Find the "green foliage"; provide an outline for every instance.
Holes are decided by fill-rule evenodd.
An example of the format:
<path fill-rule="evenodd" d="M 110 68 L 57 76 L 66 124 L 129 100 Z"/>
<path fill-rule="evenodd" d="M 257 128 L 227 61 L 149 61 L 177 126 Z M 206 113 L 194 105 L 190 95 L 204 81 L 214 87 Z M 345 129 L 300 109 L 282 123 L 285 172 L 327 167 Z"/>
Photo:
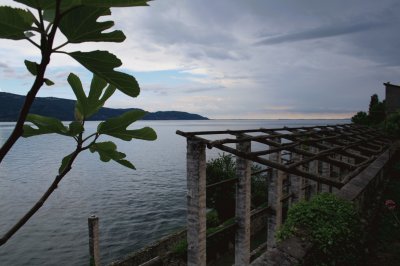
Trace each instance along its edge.
<path fill-rule="evenodd" d="M 106 162 L 113 160 L 122 165 L 132 169 L 136 169 L 135 168 L 132 163 L 124 159 L 126 156 L 126 154 L 117 151 L 117 147 L 114 142 L 109 141 L 107 142 L 102 142 L 94 143 L 94 144 L 90 146 L 90 150 L 92 153 L 96 152 L 99 154 L 100 158 L 101 161 Z"/>
<path fill-rule="evenodd" d="M 28 70 L 32 75 L 36 76 L 37 74 L 38 69 L 39 65 L 35 62 L 30 61 L 26 60 L 24 62 Z"/>
<path fill-rule="evenodd" d="M 73 153 L 72 153 L 68 155 L 63 158 L 62 161 L 61 165 L 58 172 L 60 173 L 58 174 L 60 174 L 67 170 L 67 167 L 71 160 L 73 155 Z"/>
<path fill-rule="evenodd" d="M 72 135 L 71 134 L 67 127 L 64 126 L 61 121 L 55 118 L 42 116 L 34 114 L 29 114 L 27 117 L 26 121 L 33 123 L 37 128 L 35 128 L 29 125 L 24 125 L 23 130 L 23 137 L 30 137 L 38 135 L 54 133 L 63 135 L 68 136 Z"/>
<path fill-rule="evenodd" d="M 351 121 L 356 124 L 377 127 L 383 130 L 392 137 L 396 138 L 400 138 L 400 110 L 387 116 L 386 115 L 385 101 L 380 102 L 378 96 L 375 94 L 371 96 L 368 114 L 361 111 L 359 112 L 351 118 Z"/>
<path fill-rule="evenodd" d="M 89 95 L 87 98 L 83 88 L 82 84 L 79 78 L 75 74 L 71 73 L 68 78 L 68 81 L 77 99 L 75 111 L 75 118 L 80 121 L 85 120 L 100 110 L 100 108 L 104 106 L 105 102 L 110 98 L 115 91 L 115 87 L 111 85 L 106 88 L 107 83 L 103 80 L 96 76 L 93 76 L 90 89 Z M 106 87 L 104 94 L 103 95 L 103 91 Z"/>
<path fill-rule="evenodd" d="M 34 23 L 35 19 L 30 11 L 6 6 L 0 6 L 0 38 L 4 38 L 8 39 L 17 40 L 26 39 L 25 32 L 31 29 L 32 24 Z"/>
<path fill-rule="evenodd" d="M 76 142 L 76 147 L 74 151 L 63 158 L 59 170 L 59 174 L 43 196 L 40 202 L 33 207 L 0 241 L 0 245 L 4 244 L 43 204 L 42 199 L 46 199 L 54 190 L 63 177 L 70 171 L 73 162 L 79 153 L 88 149 L 93 153 L 97 152 L 104 163 L 112 160 L 128 168 L 135 169 L 134 165 L 125 159 L 126 155 L 118 151 L 116 144 L 110 141 L 104 142 L 96 142 L 101 135 L 107 135 L 128 141 L 134 138 L 145 140 L 155 140 L 157 136 L 153 129 L 147 127 L 139 129 L 128 129 L 132 124 L 147 113 L 143 111 L 133 110 L 100 123 L 96 131 L 90 135 L 85 135 L 85 120 L 100 110 L 117 89 L 129 96 L 134 97 L 139 96 L 140 88 L 135 78 L 128 74 L 114 70 L 122 65 L 121 60 L 107 51 L 71 52 L 66 52 L 60 49 L 71 43 L 100 42 L 122 42 L 126 38 L 123 32 L 119 30 L 111 30 L 115 22 L 103 20 L 104 16 L 111 15 L 110 7 L 143 6 L 147 5 L 148 0 L 16 0 L 16 1 L 36 10 L 37 18 L 28 10 L 4 6 L 0 6 L 0 38 L 16 40 L 26 39 L 40 50 L 41 57 L 40 64 L 28 60 L 24 62 L 27 70 L 36 78 L 27 96 L 17 123 L 6 144 L 1 147 L 0 154 L 0 163 L 20 136 L 27 137 L 54 133 L 73 138 Z M 55 84 L 45 76 L 46 70 L 53 53 L 67 54 L 73 58 L 92 73 L 93 77 L 88 96 L 86 95 L 79 77 L 71 73 L 67 79 L 77 99 L 75 107 L 75 120 L 70 123 L 67 128 L 59 119 L 32 114 L 28 114 L 36 95 L 44 84 L 50 86 Z M 61 31 L 67 42 L 55 45 L 56 37 Z M 39 39 L 39 43 L 34 42 Z"/>
<path fill-rule="evenodd" d="M 363 125 L 369 125 L 369 118 L 366 112 L 360 111 L 350 119 L 352 120 L 351 121 L 356 124 Z"/>
<path fill-rule="evenodd" d="M 385 123 L 385 131 L 390 135 L 396 138 L 400 138 L 400 111 L 398 111 L 394 113 L 389 115 Z"/>
<path fill-rule="evenodd" d="M 378 102 L 377 104 L 373 105 L 370 111 L 369 116 L 370 122 L 374 125 L 376 125 L 384 121 L 385 119 L 385 103 L 383 102 Z"/>
<path fill-rule="evenodd" d="M 104 33 L 102 32 L 114 26 L 114 23 L 111 21 L 106 21 L 98 22 L 97 20 L 103 16 L 111 15 L 111 12 L 109 8 L 99 8 L 87 7 L 83 6 L 72 10 L 65 15 L 61 21 L 59 26 L 61 31 L 67 38 L 70 43 L 95 42 L 101 41 L 110 42 L 123 42 L 126 38 L 122 31 L 118 30 Z M 86 19 L 76 20 L 77 17 L 85 18 Z"/>
<path fill-rule="evenodd" d="M 62 0 L 61 3 L 61 8 L 64 9 L 80 6 L 104 7 L 118 7 L 141 6 L 146 6 L 148 2 L 152 0 Z M 14 0 L 24 4 L 33 8 L 39 8 L 43 10 L 52 9 L 56 8 L 56 1 L 42 0 Z"/>
<path fill-rule="evenodd" d="M 48 20 L 50 24 L 46 27 L 40 18 L 36 19 L 29 10 L 25 10 L 11 7 L 0 7 L 0 38 L 12 39 L 16 40 L 27 39 L 33 42 L 30 38 L 35 31 L 41 33 L 42 40 L 51 39 L 48 32 L 58 32 L 50 30 L 43 32 L 43 28 L 54 29 L 58 29 L 62 32 L 68 41 L 52 50 L 52 47 L 46 47 L 48 44 L 43 43 L 35 45 L 41 49 L 45 49 L 51 53 L 54 52 L 64 53 L 69 55 L 94 74 L 102 78 L 122 92 L 131 97 L 137 97 L 140 91 L 139 85 L 134 77 L 128 74 L 113 70 L 121 65 L 121 61 L 114 55 L 106 51 L 99 51 L 83 52 L 77 51 L 68 53 L 58 50 L 70 43 L 99 42 L 121 42 L 125 40 L 125 36 L 122 31 L 118 30 L 110 31 L 114 25 L 114 21 L 97 21 L 103 17 L 111 14 L 110 7 L 142 6 L 147 4 L 148 1 L 138 0 L 125 1 L 121 0 L 108 1 L 92 0 L 66 0 L 60 1 L 60 8 L 56 10 L 57 6 L 56 1 L 38 0 L 20 0 L 16 2 L 22 3 L 38 10 L 44 18 Z M 38 64 L 27 61 L 26 64 L 28 69 L 33 75 L 37 75 L 37 70 Z M 46 85 L 51 85 L 52 81 L 45 79 Z"/>
<path fill-rule="evenodd" d="M 218 217 L 218 214 L 216 210 L 212 210 L 208 212 L 207 211 L 206 220 L 207 228 L 216 227 L 221 223 Z"/>
<path fill-rule="evenodd" d="M 357 212 L 352 204 L 343 200 L 338 199 L 334 194 L 325 193 L 314 196 L 310 201 L 303 201 L 296 204 L 289 209 L 287 218 L 283 226 L 277 233 L 277 239 L 281 241 L 290 237 L 296 236 L 311 242 L 314 248 L 310 257 L 313 261 L 312 265 L 351 265 L 356 263 L 360 258 L 362 250 L 361 245 L 362 234 Z"/>
<path fill-rule="evenodd" d="M 55 52 L 64 53 L 69 55 L 93 73 L 93 77 L 88 97 L 85 93 L 79 77 L 72 73 L 68 76 L 68 81 L 77 99 L 75 107 L 75 120 L 67 128 L 59 119 L 32 114 L 27 115 L 26 122 L 33 123 L 23 125 L 23 137 L 30 137 L 38 135 L 55 133 L 74 138 L 77 142 L 77 152 L 87 149 L 100 155 L 100 159 L 105 162 L 113 160 L 127 167 L 135 169 L 132 163 L 124 159 L 126 155 L 117 151 L 116 145 L 112 142 L 96 142 L 100 135 L 107 135 L 128 141 L 133 139 L 156 140 L 156 134 L 153 129 L 146 127 L 141 129 L 127 130 L 129 126 L 147 113 L 143 111 L 135 110 L 127 112 L 121 116 L 109 119 L 99 124 L 97 131 L 91 135 L 83 137 L 85 121 L 99 110 L 117 89 L 132 97 L 136 97 L 141 90 L 134 76 L 113 70 L 122 64 L 120 59 L 107 51 L 99 51 L 83 52 L 77 51 L 68 53 L 59 50 L 69 43 L 100 42 L 121 42 L 125 40 L 125 36 L 121 30 L 111 30 L 114 25 L 114 21 L 98 21 L 111 13 L 110 7 L 143 6 L 149 1 L 139 0 L 115 0 L 111 1 L 93 0 L 66 0 L 58 1 L 36 0 L 18 0 L 18 2 L 38 10 L 39 15 L 38 19 L 28 10 L 9 7 L 0 7 L 0 38 L 15 39 L 13 40 L 27 39 L 42 50 L 42 57 L 46 52 L 48 57 Z M 38 78 L 39 73 L 44 76 L 45 67 L 35 62 L 25 60 L 26 67 L 30 73 Z M 58 30 L 66 37 L 67 41 L 56 48 L 48 47 L 54 43 L 46 41 L 54 38 Z M 72 157 L 72 153 L 62 160 L 60 173 L 66 169 Z M 36 44 L 30 38 L 34 36 L 33 32 L 38 32 L 41 36 L 41 44 Z M 53 85 L 52 81 L 43 77 L 42 83 Z M 85 141 L 92 141 L 84 146 Z M 48 21 L 46 26 L 43 18 Z"/>
<path fill-rule="evenodd" d="M 101 78 L 105 80 L 110 84 L 114 86 L 119 90 L 129 96 L 134 97 L 138 96 L 140 92 L 139 86 L 135 78 L 128 74 L 120 72 L 114 70 L 114 68 L 121 66 L 122 62 L 114 55 L 106 51 L 95 51 L 91 52 L 72 52 L 68 54 L 77 61 L 90 71 Z"/>
<path fill-rule="evenodd" d="M 374 110 L 373 110 L 375 106 L 379 104 L 379 99 L 377 94 L 373 94 L 371 97 L 369 106 L 368 115 L 371 115 L 372 114 Z"/>
<path fill-rule="evenodd" d="M 172 252 L 182 257 L 186 256 L 188 245 L 186 240 L 181 240 L 183 241 L 179 241 L 172 249 Z"/>
<path fill-rule="evenodd" d="M 256 208 L 266 204 L 267 203 L 268 191 L 268 185 L 266 176 L 261 174 L 254 174 L 256 175 L 252 175 L 251 184 L 251 200 L 252 208 Z M 252 174 L 261 170 L 261 166 L 253 164 L 252 169 Z"/>
<path fill-rule="evenodd" d="M 117 117 L 109 119 L 103 122 L 98 125 L 98 134 L 104 134 L 124 140 L 129 141 L 133 138 L 147 140 L 155 140 L 157 137 L 155 131 L 148 127 L 145 127 L 141 129 L 135 130 L 127 130 L 127 127 L 136 121 L 144 116 L 147 112 L 140 110 L 132 110 L 125 113 Z"/>
<path fill-rule="evenodd" d="M 33 123 L 36 128 L 29 125 L 24 125 L 24 129 L 23 137 L 30 137 L 38 135 L 55 133 L 66 136 L 74 137 L 79 143 L 83 144 L 82 133 L 85 131 L 84 126 L 85 119 L 89 117 L 98 111 L 115 90 L 115 88 L 96 76 L 93 76 L 88 98 L 83 89 L 81 81 L 75 74 L 71 73 L 67 79 L 72 88 L 77 98 L 75 110 L 76 121 L 70 122 L 68 129 L 59 119 L 32 114 L 28 114 L 27 121 Z M 133 138 L 147 140 L 155 140 L 157 136 L 153 129 L 146 127 L 141 129 L 129 130 L 126 128 L 146 114 L 146 112 L 139 110 L 134 110 L 126 112 L 120 116 L 109 119 L 99 124 L 97 132 L 91 135 L 95 140 L 87 146 L 92 153 L 97 152 L 101 161 L 106 162 L 113 160 L 118 163 L 131 169 L 135 169 L 134 165 L 125 159 L 126 154 L 117 151 L 117 146 L 112 141 L 104 142 L 96 142 L 97 138 L 102 134 L 111 136 L 128 141 L 132 140 Z M 65 170 L 71 158 L 72 154 L 63 158 L 59 172 L 60 173 Z"/>
<path fill-rule="evenodd" d="M 208 190 L 207 193 L 207 201 L 206 203 L 208 208 L 212 208 L 217 211 L 219 220 L 222 222 L 234 216 L 235 210 L 235 183 L 226 183 Z M 236 178 L 236 169 L 235 162 L 232 155 L 223 154 L 218 157 L 207 162 L 206 171 L 206 179 L 207 184 L 211 184 L 219 182 L 226 179 Z"/>
<path fill-rule="evenodd" d="M 399 250 L 400 240 L 400 228 L 395 216 L 400 217 L 400 209 L 398 204 L 400 203 L 400 166 L 397 158 L 397 163 L 395 163 L 389 171 L 390 178 L 381 198 L 381 208 L 378 216 L 377 223 L 373 225 L 377 232 L 372 237 L 372 248 L 378 259 L 378 263 L 372 263 L 369 265 L 379 265 L 379 261 L 389 262 L 388 265 L 400 265 L 400 254 Z M 389 199 L 397 203 L 396 207 L 392 210 L 389 210 L 384 203 Z"/>
<path fill-rule="evenodd" d="M 207 192 L 207 207 L 215 209 L 221 222 L 222 222 L 234 216 L 235 210 L 235 182 L 230 183 L 225 183 L 210 189 Z M 236 178 L 236 163 L 233 156 L 229 154 L 221 154 L 218 158 L 212 159 L 207 163 L 206 172 L 206 179 L 208 185 L 228 179 Z M 259 174 L 257 175 L 252 175 L 251 183 L 252 189 L 252 206 L 256 207 L 267 201 L 267 181 L 264 175 Z M 261 167 L 252 164 L 252 172 L 256 172 L 261 170 Z"/>
<path fill-rule="evenodd" d="M 381 124 L 385 119 L 385 114 L 386 110 L 385 105 L 385 101 L 381 102 L 380 102 L 377 94 L 373 94 L 371 98 L 369 106 L 368 113 L 361 111 L 359 112 L 351 118 L 351 121 L 356 124 L 371 126 L 377 126 Z"/>

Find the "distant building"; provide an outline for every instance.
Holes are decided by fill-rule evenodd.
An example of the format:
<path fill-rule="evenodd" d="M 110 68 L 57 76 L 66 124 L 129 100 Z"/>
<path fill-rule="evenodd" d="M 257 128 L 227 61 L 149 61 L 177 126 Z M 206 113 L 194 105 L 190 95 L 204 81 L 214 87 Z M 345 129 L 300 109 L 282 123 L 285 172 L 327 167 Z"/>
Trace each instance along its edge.
<path fill-rule="evenodd" d="M 386 105 L 386 113 L 387 115 L 392 113 L 396 111 L 396 110 L 400 110 L 400 86 L 392 84 L 389 82 L 385 83 L 382 83 L 385 85 L 386 97 L 385 101 Z"/>

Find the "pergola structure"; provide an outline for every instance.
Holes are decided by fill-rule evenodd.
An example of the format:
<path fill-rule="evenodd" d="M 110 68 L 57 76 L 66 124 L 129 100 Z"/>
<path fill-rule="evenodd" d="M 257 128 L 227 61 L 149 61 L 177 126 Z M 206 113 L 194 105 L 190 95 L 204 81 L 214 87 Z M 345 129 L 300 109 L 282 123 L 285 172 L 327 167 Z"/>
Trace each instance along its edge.
<path fill-rule="evenodd" d="M 291 128 L 287 127 L 270 129 L 264 128 L 257 129 L 190 132 L 176 131 L 176 133 L 187 138 L 187 168 L 188 202 L 188 265 L 205 265 L 206 261 L 205 247 L 206 231 L 206 171 L 206 161 L 205 148 L 215 148 L 236 155 L 237 183 L 236 206 L 236 218 L 237 228 L 235 244 L 235 265 L 248 265 L 250 261 L 250 220 L 251 166 L 253 162 L 266 166 L 272 173 L 268 181 L 268 205 L 275 213 L 268 218 L 268 245 L 272 247 L 275 243 L 274 235 L 276 227 L 282 224 L 289 206 L 301 199 L 307 199 L 313 194 L 321 192 L 332 192 L 340 188 L 369 165 L 390 146 L 391 140 L 377 129 L 352 124 L 334 125 Z"/>

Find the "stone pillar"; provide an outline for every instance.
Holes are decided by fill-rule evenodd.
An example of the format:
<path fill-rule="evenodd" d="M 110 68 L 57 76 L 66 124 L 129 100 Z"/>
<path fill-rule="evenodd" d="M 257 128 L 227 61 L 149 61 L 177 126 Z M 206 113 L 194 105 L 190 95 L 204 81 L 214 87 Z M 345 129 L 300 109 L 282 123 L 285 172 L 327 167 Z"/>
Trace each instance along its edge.
<path fill-rule="evenodd" d="M 292 197 L 292 203 L 295 203 L 299 201 L 301 197 L 302 191 L 302 180 L 300 176 L 295 176 L 297 175 L 290 174 L 291 189 Z M 298 154 L 292 153 L 292 159 L 294 163 L 299 162 L 302 158 L 302 156 Z"/>
<path fill-rule="evenodd" d="M 268 222 L 267 243 L 267 247 L 270 249 L 274 247 L 276 243 L 275 240 L 275 233 L 278 226 L 277 222 L 278 212 L 281 212 L 280 199 L 282 190 L 279 190 L 279 186 L 278 171 L 277 169 L 272 169 L 270 177 L 268 181 L 268 207 L 276 213 L 268 215 Z M 280 162 L 281 160 L 281 152 L 276 152 L 278 153 L 273 153 L 269 155 L 269 159 L 273 161 Z M 274 139 L 275 142 L 280 142 L 280 139 Z"/>
<path fill-rule="evenodd" d="M 349 173 L 350 172 L 346 169 L 342 169 L 341 171 L 340 169 L 340 179 L 338 180 L 342 181 L 343 177 Z M 350 159 L 349 157 L 345 156 L 341 156 L 341 161 L 347 163 L 349 163 Z"/>
<path fill-rule="evenodd" d="M 187 223 L 187 241 L 188 245 L 187 258 L 187 266 L 206 266 L 206 162 L 205 145 L 199 141 L 187 139 L 187 144 Z"/>
<path fill-rule="evenodd" d="M 237 227 L 235 239 L 235 265 L 239 266 L 243 265 L 249 265 L 250 261 L 250 222 L 251 200 L 251 161 L 238 157 L 236 157 L 236 175 L 239 179 L 237 184 L 236 197 L 236 217 Z M 251 152 L 251 142 L 243 142 L 237 144 L 237 150 L 243 152 Z"/>
<path fill-rule="evenodd" d="M 322 169 L 321 176 L 323 177 L 330 178 L 331 174 L 330 173 L 330 164 L 325 162 L 322 162 Z M 329 185 L 323 184 L 322 183 L 321 192 L 331 192 L 331 189 Z"/>
<path fill-rule="evenodd" d="M 316 160 L 312 160 L 314 161 L 309 162 L 309 171 L 310 173 L 318 175 L 318 161 Z M 308 180 L 308 183 L 310 186 L 311 198 L 314 194 L 318 193 L 317 188 L 318 184 L 317 183 L 319 182 L 312 180 Z M 315 154 L 318 153 L 318 149 L 310 146 L 310 151 Z"/>
<path fill-rule="evenodd" d="M 100 261 L 99 240 L 99 218 L 94 215 L 93 215 L 88 218 L 89 238 L 89 246 L 90 262 L 90 266 L 100 266 Z"/>

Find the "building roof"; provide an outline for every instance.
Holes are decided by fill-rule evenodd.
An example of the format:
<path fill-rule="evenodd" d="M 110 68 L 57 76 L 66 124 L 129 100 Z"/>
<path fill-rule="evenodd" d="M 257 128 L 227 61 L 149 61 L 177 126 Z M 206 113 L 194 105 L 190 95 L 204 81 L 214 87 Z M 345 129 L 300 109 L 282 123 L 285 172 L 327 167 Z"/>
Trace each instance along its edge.
<path fill-rule="evenodd" d="M 382 83 L 386 86 L 384 87 L 390 86 L 400 88 L 400 85 L 391 84 L 390 82 L 385 82 L 387 83 Z"/>

